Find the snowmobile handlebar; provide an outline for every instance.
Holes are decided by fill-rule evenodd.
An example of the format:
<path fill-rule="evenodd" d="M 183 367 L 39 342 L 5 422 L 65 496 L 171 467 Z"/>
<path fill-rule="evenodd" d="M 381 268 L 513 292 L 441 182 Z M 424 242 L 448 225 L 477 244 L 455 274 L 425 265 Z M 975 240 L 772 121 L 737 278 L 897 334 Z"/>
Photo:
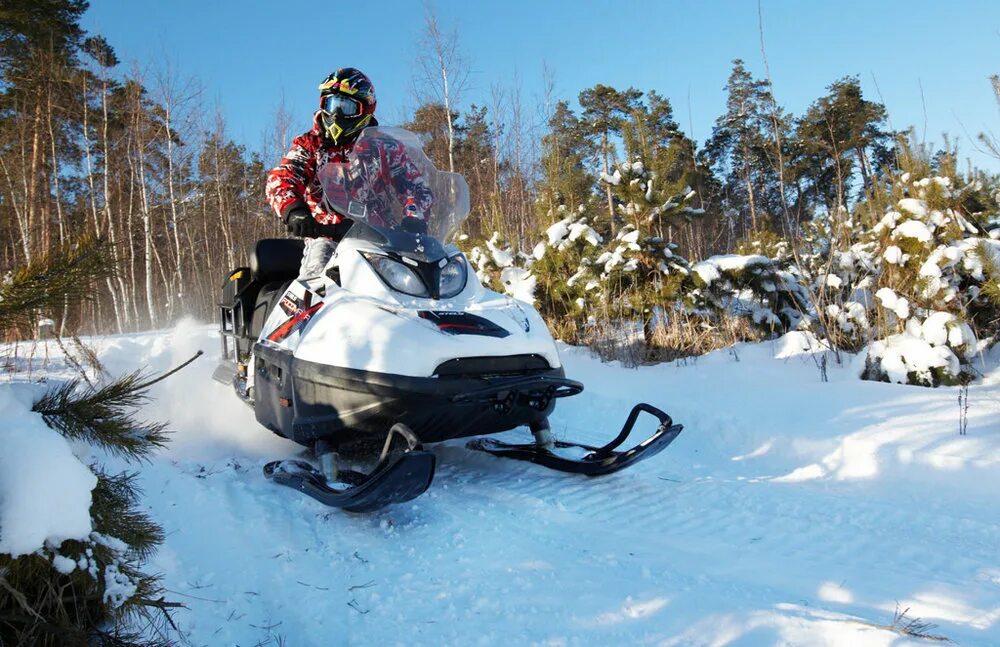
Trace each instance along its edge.
<path fill-rule="evenodd" d="M 353 224 L 353 221 L 345 218 L 340 223 L 332 224 L 316 224 L 316 237 L 326 237 L 338 242 L 344 237 Z"/>
<path fill-rule="evenodd" d="M 340 223 L 332 224 L 324 224 L 316 223 L 314 231 L 316 237 L 327 237 L 339 243 L 356 222 L 350 218 L 344 217 Z M 428 234 L 427 224 L 424 220 L 414 217 L 405 217 L 395 230 L 411 234 Z"/>

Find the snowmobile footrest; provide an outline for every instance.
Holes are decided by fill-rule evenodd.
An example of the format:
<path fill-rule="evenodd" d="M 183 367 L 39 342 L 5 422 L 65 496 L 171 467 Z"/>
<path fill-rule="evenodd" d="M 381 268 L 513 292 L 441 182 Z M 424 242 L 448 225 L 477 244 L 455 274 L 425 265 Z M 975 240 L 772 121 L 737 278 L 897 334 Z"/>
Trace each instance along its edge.
<path fill-rule="evenodd" d="M 352 512 L 366 512 L 375 510 L 390 504 L 408 501 L 425 492 L 433 478 L 435 467 L 435 455 L 421 450 L 411 450 L 393 459 L 384 460 L 368 475 L 347 471 L 340 475 L 345 482 L 354 481 L 351 486 L 343 488 L 332 487 L 321 472 L 305 461 L 293 460 L 276 461 L 266 464 L 263 469 L 266 479 L 296 489 L 326 505 L 343 509 Z"/>
<path fill-rule="evenodd" d="M 525 444 L 511 444 L 487 438 L 470 441 L 466 447 L 501 457 L 529 461 L 559 471 L 595 476 L 613 473 L 655 455 L 667 447 L 682 432 L 683 426 L 673 423 L 669 415 L 648 404 L 640 403 L 633 408 L 618 436 L 604 447 L 598 447 L 556 440 L 551 450 L 535 443 Z M 628 450 L 615 451 L 629 436 L 639 415 L 644 412 L 653 415 L 661 422 L 653 435 Z M 560 455 L 558 451 L 568 449 L 584 450 L 589 452 L 581 458 L 571 458 Z"/>

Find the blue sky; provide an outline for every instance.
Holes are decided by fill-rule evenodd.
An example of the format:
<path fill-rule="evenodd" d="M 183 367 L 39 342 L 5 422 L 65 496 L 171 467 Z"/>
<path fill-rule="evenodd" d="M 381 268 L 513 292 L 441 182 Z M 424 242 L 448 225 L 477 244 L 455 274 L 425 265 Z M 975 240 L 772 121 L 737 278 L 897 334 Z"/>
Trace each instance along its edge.
<path fill-rule="evenodd" d="M 208 104 L 220 106 L 232 138 L 256 148 L 282 94 L 295 120 L 294 131 L 305 130 L 316 104 L 316 86 L 325 75 L 340 66 L 358 66 L 376 82 L 382 122 L 394 122 L 416 104 L 410 96 L 424 9 L 421 1 L 325 2 L 234 0 L 92 0 L 83 27 L 108 38 L 126 65 L 162 66 L 166 60 L 182 75 L 200 79 Z M 542 104 L 544 64 L 554 74 L 556 98 L 574 99 L 580 90 L 598 83 L 657 91 L 671 99 L 680 126 L 701 143 L 710 135 L 714 120 L 724 109 L 724 86 L 734 58 L 743 58 L 754 75 L 763 76 L 756 0 L 688 0 L 588 2 L 565 0 L 509 0 L 502 2 L 436 0 L 433 4 L 442 27 L 458 26 L 460 44 L 471 72 L 463 103 L 488 103 L 492 84 L 510 86 L 517 77 L 529 111 Z M 937 143 L 944 131 L 960 141 L 961 153 L 981 166 L 1000 171 L 1000 163 L 974 150 L 968 136 L 988 129 L 1000 134 L 1000 117 L 987 76 L 1000 72 L 1000 1 L 762 0 L 766 47 L 777 100 L 798 115 L 837 78 L 858 75 L 868 98 L 885 101 L 894 128 L 913 126 Z"/>

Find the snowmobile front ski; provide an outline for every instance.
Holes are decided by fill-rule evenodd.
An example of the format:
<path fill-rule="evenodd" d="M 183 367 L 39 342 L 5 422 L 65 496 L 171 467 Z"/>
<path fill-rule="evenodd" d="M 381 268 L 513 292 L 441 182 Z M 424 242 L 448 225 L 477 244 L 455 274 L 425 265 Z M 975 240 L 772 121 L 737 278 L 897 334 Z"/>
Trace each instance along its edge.
<path fill-rule="evenodd" d="M 618 436 L 605 446 L 599 447 L 560 441 L 547 441 L 548 431 L 547 427 L 532 430 L 539 442 L 527 444 L 511 444 L 488 438 L 477 439 L 468 443 L 466 447 L 501 457 L 529 461 L 559 471 L 595 476 L 613 473 L 655 455 L 667 447 L 682 431 L 683 425 L 674 424 L 669 415 L 647 403 L 640 403 L 633 408 Z M 629 436 L 641 412 L 650 413 L 660 421 L 655 433 L 637 445 L 625 451 L 615 451 Z M 588 453 L 581 458 L 561 456 L 556 450 L 582 449 Z"/>
<path fill-rule="evenodd" d="M 405 425 L 397 424 L 390 431 L 378 463 L 369 474 L 348 470 L 337 471 L 337 481 L 349 486 L 341 488 L 333 486 L 324 473 L 305 461 L 295 460 L 274 461 L 265 465 L 263 469 L 266 479 L 296 489 L 328 506 L 337 507 L 352 512 L 369 512 L 391 504 L 412 500 L 427 490 L 433 478 L 436 461 L 435 454 L 423 450 L 415 435 Z M 392 455 L 390 451 L 393 439 L 398 436 L 406 440 L 407 447 L 402 454 Z"/>

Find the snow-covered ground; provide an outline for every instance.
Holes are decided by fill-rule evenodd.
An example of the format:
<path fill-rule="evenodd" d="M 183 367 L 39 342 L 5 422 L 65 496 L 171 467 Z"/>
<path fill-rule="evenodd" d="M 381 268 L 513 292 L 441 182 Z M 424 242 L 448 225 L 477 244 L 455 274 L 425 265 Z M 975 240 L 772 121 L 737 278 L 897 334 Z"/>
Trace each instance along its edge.
<path fill-rule="evenodd" d="M 687 428 L 666 452 L 623 473 L 590 480 L 471 452 L 459 441 L 433 446 L 440 467 L 429 492 L 411 503 L 364 515 L 345 514 L 263 480 L 264 460 L 298 455 L 299 448 L 256 425 L 251 411 L 211 378 L 218 341 L 210 327 L 183 325 L 173 331 L 91 339 L 111 373 L 142 367 L 162 371 L 204 348 L 207 356 L 155 388 L 147 416 L 169 421 L 175 432 L 170 447 L 141 469 L 146 503 L 168 535 L 149 570 L 161 572 L 170 598 L 188 605 L 176 615 L 182 645 L 915 645 L 927 642 L 889 629 L 896 609 L 936 626 L 928 631 L 964 645 L 1000 645 L 1000 355 L 985 357 L 984 378 L 969 389 L 968 434 L 959 436 L 959 391 L 862 382 L 830 359 L 828 383 L 822 381 L 818 357 L 798 333 L 770 343 L 743 346 L 674 365 L 629 369 L 601 363 L 581 349 L 561 348 L 568 375 L 586 383 L 586 394 L 560 402 L 552 419 L 556 434 L 596 443 L 614 436 L 632 404 L 641 399 L 663 408 Z"/>

